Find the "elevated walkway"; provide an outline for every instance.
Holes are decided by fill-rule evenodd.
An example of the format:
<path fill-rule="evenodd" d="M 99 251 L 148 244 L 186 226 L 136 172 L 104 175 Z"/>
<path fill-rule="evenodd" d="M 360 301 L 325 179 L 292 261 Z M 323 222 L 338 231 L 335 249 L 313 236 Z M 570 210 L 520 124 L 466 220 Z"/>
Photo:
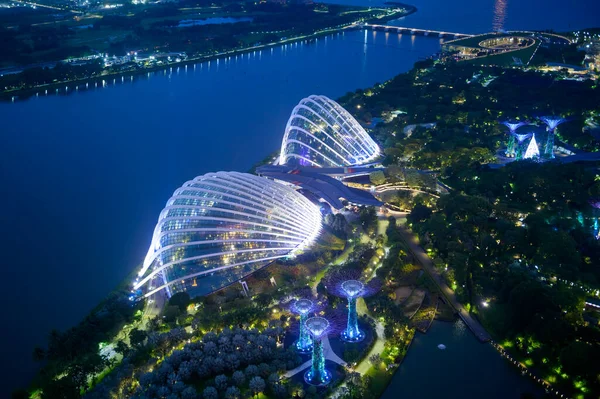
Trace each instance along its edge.
<path fill-rule="evenodd" d="M 338 180 L 326 174 L 331 172 L 337 168 L 317 168 L 295 167 L 284 165 L 265 165 L 257 168 L 256 173 L 260 175 L 292 184 L 298 186 L 319 198 L 328 203 L 334 208 L 339 210 L 344 207 L 342 199 L 354 204 L 373 206 L 380 206 L 384 204 L 378 200 L 369 193 L 365 191 L 349 187 Z"/>

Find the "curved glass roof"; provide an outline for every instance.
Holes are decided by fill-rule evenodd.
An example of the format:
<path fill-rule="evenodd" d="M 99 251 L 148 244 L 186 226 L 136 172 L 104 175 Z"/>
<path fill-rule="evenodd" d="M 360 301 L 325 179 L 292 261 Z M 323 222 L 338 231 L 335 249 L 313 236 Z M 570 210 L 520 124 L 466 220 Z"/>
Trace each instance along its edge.
<path fill-rule="evenodd" d="M 178 291 L 189 291 L 190 295 L 203 295 L 228 285 L 280 258 L 302 248 L 315 238 L 321 227 L 321 215 L 319 207 L 290 187 L 251 174 L 235 172 L 218 172 L 205 174 L 187 182 L 173 194 L 160 214 L 148 253 L 134 286 L 135 290 L 147 285 L 146 297 L 164 288 L 170 293 Z"/>
<path fill-rule="evenodd" d="M 380 155 L 380 150 L 378 146 L 352 115 L 336 102 L 324 96 L 312 95 L 302 100 L 293 110 L 286 127 L 281 149 L 279 163 L 306 166 L 324 167 L 329 166 L 348 166 L 364 164 L 374 161 Z"/>

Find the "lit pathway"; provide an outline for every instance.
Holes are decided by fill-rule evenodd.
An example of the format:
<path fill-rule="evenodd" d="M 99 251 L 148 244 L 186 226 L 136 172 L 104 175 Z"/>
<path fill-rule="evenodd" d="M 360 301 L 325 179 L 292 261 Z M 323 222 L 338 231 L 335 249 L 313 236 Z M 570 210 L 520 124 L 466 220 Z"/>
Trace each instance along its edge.
<path fill-rule="evenodd" d="M 404 240 L 408 245 L 410 250 L 417 260 L 427 272 L 438 286 L 448 301 L 455 309 L 460 317 L 479 340 L 483 342 L 488 342 L 491 338 L 487 332 L 466 310 L 456 297 L 455 293 L 447 285 L 440 274 L 435 268 L 431 259 L 419 245 L 417 237 L 400 224 L 398 224 L 398 228 Z"/>
<path fill-rule="evenodd" d="M 371 366 L 369 359 L 372 355 L 377 354 L 381 354 L 384 349 L 385 340 L 384 333 L 384 327 L 379 321 L 375 320 L 376 326 L 375 330 L 377 335 L 376 341 L 372 348 L 369 352 L 356 367 L 355 371 L 363 375 L 368 371 Z"/>

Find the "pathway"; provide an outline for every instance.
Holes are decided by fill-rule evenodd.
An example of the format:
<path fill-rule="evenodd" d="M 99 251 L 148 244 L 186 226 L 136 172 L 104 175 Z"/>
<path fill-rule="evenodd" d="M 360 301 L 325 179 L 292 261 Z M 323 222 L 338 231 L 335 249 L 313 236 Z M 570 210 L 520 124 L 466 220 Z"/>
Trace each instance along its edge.
<path fill-rule="evenodd" d="M 457 299 L 455 294 L 445 282 L 440 274 L 435 268 L 431 259 L 420 246 L 415 235 L 413 234 L 400 224 L 397 225 L 404 240 L 408 245 L 410 250 L 417 260 L 428 273 L 432 279 L 438 286 L 448 301 L 455 309 L 461 318 L 474 334 L 481 342 L 487 342 L 491 340 L 490 336 L 480 323 L 471 316 Z"/>
<path fill-rule="evenodd" d="M 371 365 L 369 359 L 372 355 L 377 354 L 381 354 L 384 349 L 385 340 L 384 331 L 384 327 L 379 321 L 375 320 L 376 325 L 375 329 L 377 336 L 377 338 L 375 343 L 369 352 L 361 361 L 355 368 L 355 371 L 363 375 L 370 369 Z"/>
<path fill-rule="evenodd" d="M 336 354 L 331 347 L 328 336 L 324 336 L 322 339 L 323 352 L 326 360 L 329 360 L 340 365 L 345 366 L 348 364 Z M 310 367 L 313 359 L 310 359 L 305 362 L 299 366 L 293 369 L 288 371 L 284 374 L 284 378 L 290 378 L 300 372 Z"/>

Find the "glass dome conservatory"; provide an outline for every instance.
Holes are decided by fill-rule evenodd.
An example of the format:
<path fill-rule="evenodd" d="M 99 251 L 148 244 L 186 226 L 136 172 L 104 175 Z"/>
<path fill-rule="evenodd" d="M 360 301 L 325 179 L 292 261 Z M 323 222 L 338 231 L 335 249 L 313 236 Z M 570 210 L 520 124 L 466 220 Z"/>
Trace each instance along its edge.
<path fill-rule="evenodd" d="M 305 247 L 319 234 L 321 226 L 321 215 L 319 207 L 293 189 L 268 179 L 245 173 L 233 172 L 218 172 L 205 174 L 187 182 L 173 194 L 160 214 L 153 236 L 151 245 L 135 284 L 134 289 L 145 287 L 145 297 L 164 289 L 170 294 L 180 291 L 187 291 L 193 296 L 206 294 L 232 283 L 278 259 Z"/>
<path fill-rule="evenodd" d="M 293 110 L 286 127 L 281 149 L 279 163 L 304 166 L 326 167 L 331 166 L 343 167 L 364 164 L 374 161 L 379 156 L 380 151 L 378 146 L 352 115 L 336 102 L 324 96 L 313 95 L 302 100 Z"/>

